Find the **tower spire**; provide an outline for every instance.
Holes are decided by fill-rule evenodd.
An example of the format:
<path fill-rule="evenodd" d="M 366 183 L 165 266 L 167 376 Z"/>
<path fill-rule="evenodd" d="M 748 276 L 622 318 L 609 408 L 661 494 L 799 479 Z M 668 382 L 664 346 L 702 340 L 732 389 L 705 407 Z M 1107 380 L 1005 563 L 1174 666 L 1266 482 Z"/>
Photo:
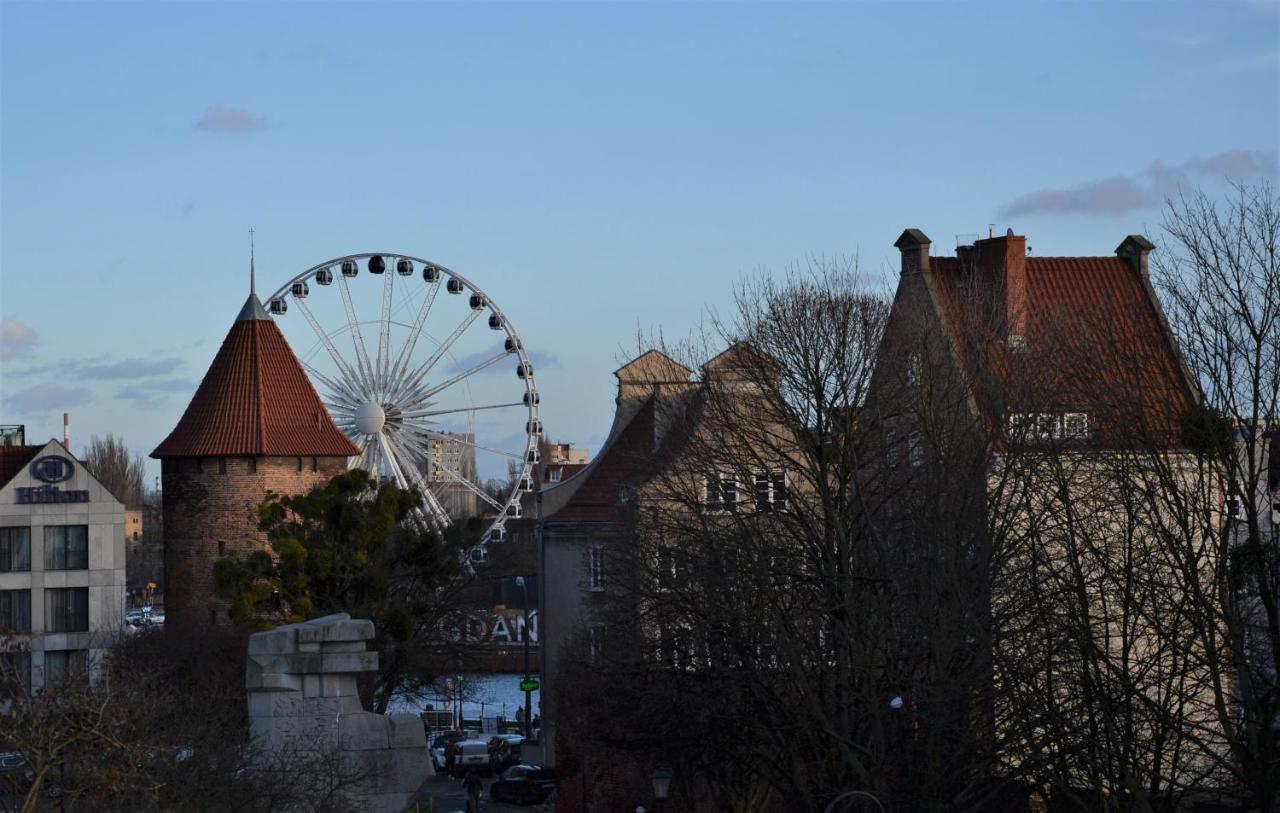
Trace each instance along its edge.
<path fill-rule="evenodd" d="M 254 258 L 254 229 L 250 227 L 251 249 L 250 274 L 251 290 L 251 295 L 256 295 L 255 265 Z"/>

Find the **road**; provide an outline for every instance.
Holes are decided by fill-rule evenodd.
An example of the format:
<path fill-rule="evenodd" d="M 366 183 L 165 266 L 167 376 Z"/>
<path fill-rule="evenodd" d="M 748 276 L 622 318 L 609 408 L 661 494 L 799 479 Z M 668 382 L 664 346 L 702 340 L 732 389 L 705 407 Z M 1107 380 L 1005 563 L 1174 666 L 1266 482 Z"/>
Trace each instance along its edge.
<path fill-rule="evenodd" d="M 443 774 L 438 774 L 428 782 L 416 800 L 422 813 L 452 813 L 465 810 L 466 799 L 461 779 L 455 779 Z M 504 803 L 495 803 L 489 800 L 488 788 L 494 779 L 483 779 L 485 788 L 482 795 L 481 810 L 485 813 L 551 813 L 554 809 L 554 800 L 549 800 L 541 805 L 521 806 Z"/>

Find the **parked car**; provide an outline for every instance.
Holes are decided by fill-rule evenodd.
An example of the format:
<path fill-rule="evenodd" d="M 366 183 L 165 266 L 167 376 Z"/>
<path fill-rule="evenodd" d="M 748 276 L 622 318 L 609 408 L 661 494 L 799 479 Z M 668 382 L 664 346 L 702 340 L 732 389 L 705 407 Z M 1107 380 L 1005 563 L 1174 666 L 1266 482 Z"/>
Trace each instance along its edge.
<path fill-rule="evenodd" d="M 518 804 L 541 804 L 551 795 L 555 786 L 554 770 L 534 765 L 517 764 L 507 768 L 491 785 L 489 789 L 490 797 L 493 802 L 508 802 Z"/>
<path fill-rule="evenodd" d="M 514 734 L 499 734 L 491 737 L 488 743 L 492 771 L 497 774 L 510 766 L 520 763 L 522 759 L 522 745 L 525 739 L 521 736 Z"/>
<path fill-rule="evenodd" d="M 491 773 L 488 745 L 486 741 L 477 739 L 464 739 L 456 742 L 456 754 L 452 774 L 456 777 L 465 776 L 468 771 L 473 768 L 483 775 L 487 775 Z"/>
<path fill-rule="evenodd" d="M 438 735 L 433 739 L 430 750 L 432 758 L 433 766 L 437 772 L 444 772 L 447 768 L 445 753 L 447 745 L 451 742 L 456 742 L 465 739 L 464 735 L 454 732 L 447 732 Z"/>

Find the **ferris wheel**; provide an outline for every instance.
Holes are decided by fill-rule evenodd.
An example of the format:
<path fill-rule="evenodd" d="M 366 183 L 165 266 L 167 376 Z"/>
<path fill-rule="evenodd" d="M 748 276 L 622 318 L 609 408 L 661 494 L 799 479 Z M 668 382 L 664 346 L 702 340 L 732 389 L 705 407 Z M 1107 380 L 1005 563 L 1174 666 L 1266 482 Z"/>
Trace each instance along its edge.
<path fill-rule="evenodd" d="M 521 494 L 531 491 L 542 428 L 532 363 L 511 322 L 492 299 L 474 283 L 439 263 L 395 253 L 353 254 L 320 263 L 289 280 L 269 297 L 266 306 L 286 335 L 336 423 L 361 451 L 348 463 L 422 494 L 422 515 L 436 531 L 473 516 L 486 520 L 480 546 L 467 554 L 474 565 L 487 559 L 486 543 L 504 541 L 506 521 L 521 516 Z"/>

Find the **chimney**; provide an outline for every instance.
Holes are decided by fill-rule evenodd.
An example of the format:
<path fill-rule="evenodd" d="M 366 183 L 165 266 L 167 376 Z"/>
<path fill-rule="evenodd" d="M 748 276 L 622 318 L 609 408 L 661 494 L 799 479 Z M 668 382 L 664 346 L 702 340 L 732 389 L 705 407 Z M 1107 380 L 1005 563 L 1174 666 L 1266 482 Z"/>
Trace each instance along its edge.
<path fill-rule="evenodd" d="M 1116 255 L 1127 260 L 1142 280 L 1149 281 L 1148 257 L 1151 250 L 1155 248 L 1154 244 L 1142 235 L 1129 235 L 1115 250 Z"/>
<path fill-rule="evenodd" d="M 69 419 L 69 413 L 64 413 L 63 420 L 64 428 L 62 444 L 65 450 L 69 452 L 70 448 Z"/>
<path fill-rule="evenodd" d="M 1010 233 L 1005 236 L 977 241 L 974 246 L 978 266 L 985 274 L 990 284 L 990 289 L 995 295 L 1003 294 L 1003 308 L 1008 346 L 1013 347 L 1025 346 L 1027 327 L 1027 286 L 1026 237 Z"/>
<path fill-rule="evenodd" d="M 893 245 L 901 251 L 901 272 L 904 276 L 913 273 L 917 273 L 929 270 L 929 252 L 931 241 L 920 229 L 907 228 Z"/>

